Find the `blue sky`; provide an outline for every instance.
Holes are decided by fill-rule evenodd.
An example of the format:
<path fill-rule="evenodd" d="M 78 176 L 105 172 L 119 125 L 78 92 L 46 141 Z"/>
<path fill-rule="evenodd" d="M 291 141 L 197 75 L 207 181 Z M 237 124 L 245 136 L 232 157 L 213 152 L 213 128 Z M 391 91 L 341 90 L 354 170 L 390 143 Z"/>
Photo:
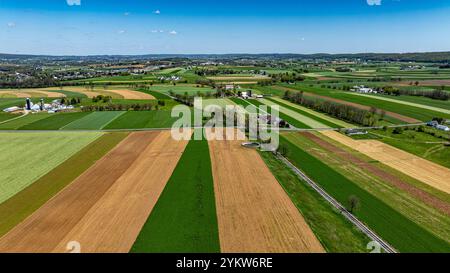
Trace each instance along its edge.
<path fill-rule="evenodd" d="M 280 0 L 274 1 L 260 0 L 74 0 L 0 0 L 0 53 L 48 54 L 59 55 L 127 54 L 186 53 L 319 53 L 392 52 L 450 51 L 450 0 Z"/>

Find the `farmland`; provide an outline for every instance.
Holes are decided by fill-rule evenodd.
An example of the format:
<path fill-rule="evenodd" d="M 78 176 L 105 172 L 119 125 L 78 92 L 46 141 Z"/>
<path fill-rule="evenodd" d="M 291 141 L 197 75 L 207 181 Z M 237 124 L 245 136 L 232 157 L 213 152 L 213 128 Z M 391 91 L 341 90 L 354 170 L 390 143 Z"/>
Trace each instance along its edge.
<path fill-rule="evenodd" d="M 90 113 L 84 112 L 76 112 L 74 113 L 65 113 L 56 115 L 52 115 L 43 119 L 38 120 L 20 127 L 17 129 L 26 130 L 57 130 L 67 125 L 76 120 L 85 117 Z"/>
<path fill-rule="evenodd" d="M 72 130 L 76 130 L 80 129 L 87 130 L 92 130 L 101 129 L 117 118 L 121 115 L 125 113 L 124 111 L 113 111 L 109 112 L 94 112 L 88 115 L 82 117 L 62 127 L 61 129 Z"/>
<path fill-rule="evenodd" d="M 353 195 L 358 196 L 363 205 L 355 212 L 355 215 L 373 229 L 396 248 L 400 251 L 405 252 L 438 252 L 447 251 L 450 247 L 448 243 L 436 237 L 383 202 L 325 164 L 304 151 L 294 144 L 296 139 L 291 135 L 286 135 L 281 139 L 283 144 L 287 146 L 290 152 L 288 157 L 310 177 L 342 203 L 346 205 L 349 196 Z M 339 187 L 335 186 L 339 183 Z"/>
<path fill-rule="evenodd" d="M 450 193 L 450 186 L 443 177 L 449 177 L 450 173 L 450 170 L 446 168 L 403 151 L 375 140 L 364 140 L 356 141 L 336 132 L 321 132 L 330 138 L 356 150 L 395 169 L 408 175 L 411 175 L 422 182 L 438 189 L 446 193 Z"/>
<path fill-rule="evenodd" d="M 209 144 L 216 200 L 220 242 L 222 252 L 324 252 L 323 248 L 301 215 L 271 173 L 256 151 L 248 150 L 240 146 L 240 142 L 231 140 L 222 141 L 212 140 Z M 229 169 L 235 169 L 233 173 L 229 173 Z M 240 178 L 244 176 L 248 178 L 244 181 Z M 272 209 L 276 203 L 277 210 Z"/>
<path fill-rule="evenodd" d="M 22 190 L 4 202 L 0 204 L 0 216 L 2 220 L 0 226 L 0 237 L 35 211 L 56 194 L 97 161 L 122 140 L 127 136 L 127 133 L 116 133 L 112 134 L 105 134 L 100 137 L 86 146 L 62 163 Z"/>
<path fill-rule="evenodd" d="M 177 118 L 171 118 L 171 111 L 164 111 L 153 111 L 131 112 L 127 112 L 121 115 L 108 124 L 104 129 L 124 129 L 147 128 L 167 128 L 172 126 L 173 122 Z"/>
<path fill-rule="evenodd" d="M 392 146 L 400 149 L 423 158 L 441 165 L 450 169 L 450 149 L 443 138 L 446 135 L 445 132 L 440 132 L 436 130 L 426 129 L 431 132 L 431 134 L 426 132 L 420 132 L 419 126 L 417 129 L 411 128 L 412 129 L 407 128 L 397 133 L 393 133 L 394 129 L 378 130 L 371 130 L 367 136 L 355 137 L 363 140 L 365 138 L 370 139 L 370 138 L 381 141 Z"/>
<path fill-rule="evenodd" d="M 49 135 L 41 133 L 2 133 L 0 139 L 0 145 L 2 152 L 0 156 L 0 162 L 2 162 L 2 171 L 0 175 L 0 183 L 2 190 L 0 194 L 0 204 L 28 186 L 77 152 L 101 135 L 97 133 L 61 133 Z"/>
<path fill-rule="evenodd" d="M 0 239 L 0 248 L 2 252 L 36 252 L 41 251 L 50 252 L 63 240 L 65 236 L 82 218 L 96 202 L 100 199 L 116 180 L 121 177 L 156 135 L 152 134 L 142 135 L 137 133 L 129 136 L 94 165 L 81 175 L 61 192 L 41 207 L 34 213 L 15 227 L 5 236 Z M 37 233 L 30 233 L 29 230 L 35 230 Z M 71 216 L 68 219 L 63 216 L 65 215 Z M 39 230 L 48 232 L 43 233 L 39 233 Z M 60 215 L 60 217 L 53 217 L 53 215 Z"/>
<path fill-rule="evenodd" d="M 345 219 L 319 196 L 318 194 L 303 181 L 298 178 L 293 172 L 289 170 L 271 154 L 267 153 L 261 153 L 262 157 L 272 172 L 288 194 L 293 202 L 301 212 L 307 222 L 326 250 L 328 252 L 365 252 L 369 239 L 357 230 Z"/>
<path fill-rule="evenodd" d="M 187 146 L 163 192 L 132 248 L 132 252 L 203 252 L 220 252 L 219 240 L 211 166 L 207 141 L 191 140 Z"/>
<path fill-rule="evenodd" d="M 405 71 L 403 62 L 342 62 L 325 58 L 313 61 L 270 57 L 258 58 L 238 56 L 228 60 L 217 56 L 210 59 L 175 58 L 128 61 L 111 65 L 104 63 L 79 64 L 75 62 L 62 66 L 47 64 L 44 69 L 50 67 L 68 79 L 24 87 L 26 81 L 0 88 L 0 110 L 15 105 L 12 113 L 0 113 L 0 157 L 0 252 L 69 252 L 69 242 L 78 241 L 85 253 L 368 253 L 371 239 L 362 227 L 347 218 L 350 213 L 398 252 L 448 252 L 450 248 L 450 208 L 448 132 L 419 123 L 434 118 L 444 126 L 450 115 L 450 106 L 444 92 L 448 92 L 449 69 L 438 69 L 438 63 L 419 63 L 423 71 Z M 267 107 L 269 113 L 259 111 L 260 120 L 272 120 L 270 106 L 279 106 L 281 118 L 292 126 L 280 130 L 281 143 L 276 153 L 255 149 L 263 140 L 249 140 L 251 149 L 229 135 L 221 139 L 194 139 L 188 129 L 183 140 L 173 138 L 169 129 L 179 117 L 170 117 L 175 105 L 194 110 L 193 97 L 203 97 L 202 110 L 214 104 L 222 108 L 233 105 Z M 413 94 L 363 93 L 349 90 L 362 85 L 378 89 L 391 87 L 418 93 Z M 323 189 L 325 194 L 280 157 L 283 156 Z M 29 110 L 23 109 L 26 97 L 36 104 L 42 97 L 44 104 Z M 203 124 L 210 118 L 218 113 L 203 113 Z M 196 132 L 211 134 L 209 129 L 195 128 Z M 325 195 L 336 199 L 344 208 L 340 208 Z M 426 92 L 438 92 L 442 97 L 431 97 Z M 375 121 L 367 124 L 350 116 Z M 216 125 L 212 132 L 222 134 L 220 125 Z M 72 75 L 72 66 L 80 68 Z M 67 106 L 52 110 L 55 105 Z"/>
<path fill-rule="evenodd" d="M 424 121 L 428 121 L 435 117 L 439 117 L 450 118 L 450 114 L 447 114 L 431 110 L 420 108 L 413 106 L 403 104 L 390 101 L 380 100 L 376 100 L 370 97 L 356 96 L 355 95 L 343 92 L 339 92 L 319 87 L 312 87 L 305 85 L 290 86 L 288 87 L 300 91 L 309 92 L 314 94 L 344 101 L 348 102 L 381 109 L 419 120 Z"/>

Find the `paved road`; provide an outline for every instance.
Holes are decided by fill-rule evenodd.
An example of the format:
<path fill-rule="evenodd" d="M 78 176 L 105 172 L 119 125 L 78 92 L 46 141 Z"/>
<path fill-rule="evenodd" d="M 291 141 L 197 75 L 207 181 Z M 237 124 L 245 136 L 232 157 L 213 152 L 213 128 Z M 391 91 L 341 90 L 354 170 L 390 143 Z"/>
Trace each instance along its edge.
<path fill-rule="evenodd" d="M 331 196 L 327 193 L 318 185 L 301 171 L 296 167 L 287 159 L 280 155 L 276 155 L 281 161 L 298 175 L 301 179 L 305 181 L 317 192 L 327 201 L 334 207 L 340 211 L 347 219 L 370 238 L 374 241 L 378 243 L 383 250 L 388 253 L 397 253 L 397 251 L 380 237 L 359 220 L 352 214 L 343 206 Z"/>

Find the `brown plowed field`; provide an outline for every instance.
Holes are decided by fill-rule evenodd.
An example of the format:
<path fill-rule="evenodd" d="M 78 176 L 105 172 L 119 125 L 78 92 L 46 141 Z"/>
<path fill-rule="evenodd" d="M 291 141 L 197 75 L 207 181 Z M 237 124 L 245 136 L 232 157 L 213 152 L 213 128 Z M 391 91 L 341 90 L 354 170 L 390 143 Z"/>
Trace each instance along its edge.
<path fill-rule="evenodd" d="M 129 251 L 163 190 L 185 148 L 188 141 L 176 141 L 172 139 L 170 131 L 160 133 L 128 169 L 65 237 L 54 250 L 54 252 L 65 252 L 67 244 L 71 241 L 76 241 L 80 243 L 82 252 L 103 252 L 124 253 Z"/>
<path fill-rule="evenodd" d="M 209 144 L 214 182 L 221 251 L 230 253 L 241 252 L 293 252 L 298 253 L 303 252 L 324 252 L 323 248 L 299 212 L 261 158 L 256 150 L 241 147 L 241 141 L 229 140 L 211 140 Z"/>
<path fill-rule="evenodd" d="M 146 148 L 155 138 L 160 133 L 154 132 L 142 132 L 131 134 L 116 147 L 75 180 L 61 192 L 42 206 L 42 207 L 0 239 L 0 252 L 51 252 L 65 237 L 111 187 L 117 179 L 127 172 L 127 171 Z"/>
<path fill-rule="evenodd" d="M 333 102 L 346 105 L 365 110 L 369 110 L 372 108 L 371 107 L 364 105 L 359 104 L 350 102 L 343 100 L 333 98 L 316 94 L 307 92 L 302 93 L 306 96 L 319 98 Z M 385 111 L 386 115 L 387 115 L 401 121 L 408 123 L 417 123 L 422 121 L 413 118 L 396 113 L 395 112 Z M 276 86 L 273 88 L 286 91 L 287 90 L 297 92 L 299 92 L 299 90 L 285 87 Z"/>
<path fill-rule="evenodd" d="M 450 170 L 444 167 L 414 155 L 388 145 L 376 140 L 354 140 L 335 131 L 322 131 L 321 133 L 331 138 L 376 160 L 399 171 L 435 188 L 447 193 L 450 193 Z"/>
<path fill-rule="evenodd" d="M 66 97 L 64 94 L 55 92 L 50 92 L 37 89 L 26 89 L 27 90 L 26 92 L 20 91 L 0 91 L 0 95 L 2 94 L 7 95 L 12 97 L 23 98 L 31 98 L 42 97 L 55 98 Z"/>
<path fill-rule="evenodd" d="M 148 94 L 141 92 L 130 90 L 109 90 L 109 89 L 105 91 L 111 92 L 122 96 L 123 96 L 124 99 L 137 100 L 153 100 L 156 99 L 152 96 Z"/>
<path fill-rule="evenodd" d="M 358 166 L 369 173 L 376 176 L 384 181 L 389 183 L 394 186 L 404 191 L 427 204 L 443 212 L 448 215 L 450 215 L 450 204 L 406 182 L 405 182 L 396 176 L 389 173 L 374 165 L 369 163 L 346 151 L 328 142 L 309 132 L 303 132 L 299 133 L 306 137 L 313 141 L 320 146 L 330 152 L 337 155 L 341 158 Z"/>

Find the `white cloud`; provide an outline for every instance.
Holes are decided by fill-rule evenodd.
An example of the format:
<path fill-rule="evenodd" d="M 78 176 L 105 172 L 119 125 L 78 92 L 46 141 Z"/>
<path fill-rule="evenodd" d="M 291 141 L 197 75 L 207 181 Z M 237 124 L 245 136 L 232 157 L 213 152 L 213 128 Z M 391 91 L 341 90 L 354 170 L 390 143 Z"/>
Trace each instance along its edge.
<path fill-rule="evenodd" d="M 7 25 L 9 28 L 13 28 L 17 26 L 16 25 L 15 22 L 8 22 Z"/>
<path fill-rule="evenodd" d="M 168 33 L 172 35 L 177 35 L 177 32 L 174 30 L 173 30 Z"/>
<path fill-rule="evenodd" d="M 378 6 L 382 4 L 382 0 L 366 0 L 368 5 L 373 6 Z"/>
<path fill-rule="evenodd" d="M 158 15 L 161 14 L 160 10 L 155 10 L 153 13 Z"/>
<path fill-rule="evenodd" d="M 116 33 L 121 34 L 123 34 L 127 32 L 124 30 L 120 30 Z"/>
<path fill-rule="evenodd" d="M 81 0 L 66 0 L 67 4 L 67 5 L 72 6 L 77 5 L 75 6 L 80 6 L 81 4 Z"/>
<path fill-rule="evenodd" d="M 124 16 L 129 16 L 130 14 L 130 12 L 126 12 L 125 11 Z"/>

